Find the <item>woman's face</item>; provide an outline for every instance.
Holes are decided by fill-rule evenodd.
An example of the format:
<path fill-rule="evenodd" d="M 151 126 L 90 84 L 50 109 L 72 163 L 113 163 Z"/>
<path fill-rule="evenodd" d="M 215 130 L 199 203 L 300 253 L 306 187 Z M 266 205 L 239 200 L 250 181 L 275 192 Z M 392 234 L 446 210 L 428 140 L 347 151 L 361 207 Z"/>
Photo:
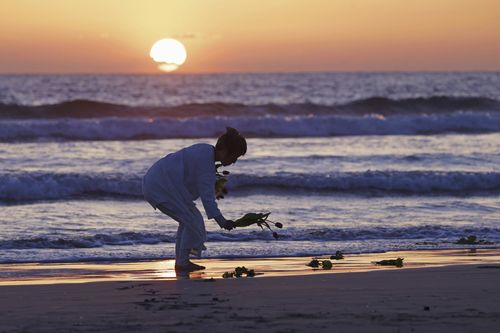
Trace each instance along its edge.
<path fill-rule="evenodd" d="M 232 154 L 228 153 L 227 151 L 223 151 L 223 155 L 222 153 L 221 156 L 220 162 L 221 162 L 223 166 L 228 166 L 236 162 L 239 156 L 240 155 Z"/>

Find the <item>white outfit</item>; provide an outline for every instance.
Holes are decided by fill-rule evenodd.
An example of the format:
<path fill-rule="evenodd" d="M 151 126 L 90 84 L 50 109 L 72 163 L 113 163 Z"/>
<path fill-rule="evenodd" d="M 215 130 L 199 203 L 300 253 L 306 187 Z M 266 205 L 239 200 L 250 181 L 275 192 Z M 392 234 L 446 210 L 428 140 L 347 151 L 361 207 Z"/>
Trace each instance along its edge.
<path fill-rule="evenodd" d="M 155 209 L 159 209 L 179 223 L 176 242 L 176 264 L 185 265 L 189 259 L 189 253 L 200 255 L 205 248 L 206 232 L 203 218 L 193 201 L 200 197 L 209 219 L 221 216 L 215 200 L 215 148 L 208 144 L 196 144 L 168 155 L 156 162 L 147 172 L 143 179 L 143 184 L 142 188 L 144 197 Z"/>

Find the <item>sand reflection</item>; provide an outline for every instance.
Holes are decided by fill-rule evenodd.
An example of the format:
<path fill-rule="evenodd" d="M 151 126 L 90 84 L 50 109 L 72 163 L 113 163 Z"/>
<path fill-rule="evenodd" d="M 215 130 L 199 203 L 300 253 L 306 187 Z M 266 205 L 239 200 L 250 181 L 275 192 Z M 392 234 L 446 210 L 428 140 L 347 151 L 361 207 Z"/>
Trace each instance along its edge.
<path fill-rule="evenodd" d="M 460 249 L 456 250 L 399 251 L 365 254 L 347 254 L 343 260 L 333 260 L 333 266 L 332 270 L 313 269 L 306 266 L 312 257 L 257 258 L 215 259 L 208 259 L 198 260 L 197 263 L 206 266 L 206 270 L 188 273 L 175 272 L 173 260 L 126 262 L 72 263 L 60 263 L 6 264 L 0 265 L 0 285 L 56 284 L 65 283 L 82 283 L 102 281 L 185 280 L 221 279 L 223 272 L 232 271 L 238 266 L 244 266 L 255 271 L 258 275 L 253 278 L 318 274 L 329 274 L 394 269 L 399 269 L 471 264 L 491 264 L 500 262 L 500 249 Z M 404 268 L 391 267 L 374 265 L 374 261 L 397 258 L 404 257 Z M 330 258 L 326 256 L 320 259 Z"/>

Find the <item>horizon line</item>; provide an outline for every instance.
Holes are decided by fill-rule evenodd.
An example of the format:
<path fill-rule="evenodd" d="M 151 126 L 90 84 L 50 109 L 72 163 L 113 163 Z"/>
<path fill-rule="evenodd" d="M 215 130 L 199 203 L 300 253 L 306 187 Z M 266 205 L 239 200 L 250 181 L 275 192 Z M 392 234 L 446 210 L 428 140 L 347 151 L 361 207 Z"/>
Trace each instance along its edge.
<path fill-rule="evenodd" d="M 177 76 L 184 75 L 188 76 L 205 75 L 251 75 L 274 74 L 357 74 L 409 74 L 426 73 L 430 74 L 475 73 L 500 73 L 500 69 L 491 69 L 483 70 L 476 69 L 474 70 L 369 70 L 337 71 L 333 70 L 317 71 L 254 71 L 216 72 L 172 72 L 168 73 L 134 72 L 0 72 L 0 76 L 19 76 L 30 75 L 34 76 L 39 75 L 75 76 L 96 75 L 111 75 L 148 76 Z"/>

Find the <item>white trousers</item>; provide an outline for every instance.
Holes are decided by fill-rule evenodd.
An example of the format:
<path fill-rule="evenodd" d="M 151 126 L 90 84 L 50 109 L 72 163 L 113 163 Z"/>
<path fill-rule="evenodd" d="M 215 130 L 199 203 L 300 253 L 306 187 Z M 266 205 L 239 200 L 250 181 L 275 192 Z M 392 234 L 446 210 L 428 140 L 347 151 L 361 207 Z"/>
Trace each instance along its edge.
<path fill-rule="evenodd" d="M 203 217 L 199 210 L 194 205 L 186 212 L 177 212 L 167 203 L 160 203 L 157 207 L 159 210 L 179 223 L 178 230 L 177 228 L 175 255 L 176 255 L 176 265 L 185 265 L 189 263 L 189 255 L 192 254 L 200 257 L 203 250 L 205 250 L 204 242 L 206 241 L 206 231 Z"/>

